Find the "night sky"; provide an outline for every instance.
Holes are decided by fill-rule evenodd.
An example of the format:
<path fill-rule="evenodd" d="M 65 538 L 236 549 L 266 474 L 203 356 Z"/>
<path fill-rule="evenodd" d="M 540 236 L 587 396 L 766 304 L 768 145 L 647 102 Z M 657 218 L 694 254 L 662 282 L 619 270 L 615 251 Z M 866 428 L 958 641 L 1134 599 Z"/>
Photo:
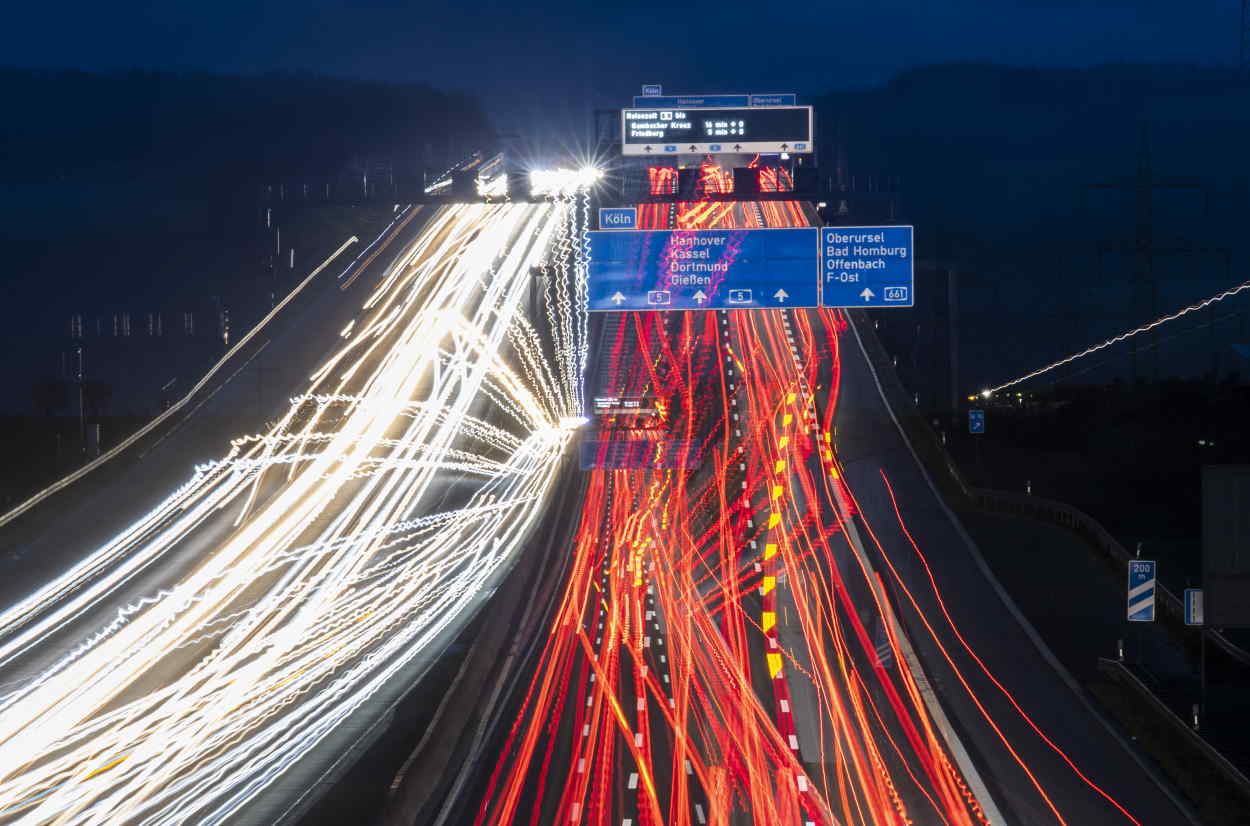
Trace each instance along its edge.
<path fill-rule="evenodd" d="M 643 82 L 661 82 L 669 92 L 822 92 L 873 85 L 910 66 L 956 60 L 989 60 L 1017 65 L 1081 66 L 1119 60 L 1229 62 L 1236 60 L 1239 0 L 1033 0 L 1005 4 L 998 0 L 875 0 L 859 3 L 760 4 L 731 0 L 718 3 L 598 2 L 527 4 L 492 2 L 389 2 L 385 0 L 285 0 L 263 3 L 227 0 L 211 3 L 119 2 L 24 3 L 10 12 L 0 34 L 0 61 L 22 67 L 206 69 L 225 72 L 306 70 L 351 77 L 416 81 L 477 93 L 505 132 L 509 117 L 533 118 L 541 101 L 572 111 L 619 104 Z"/>
<path fill-rule="evenodd" d="M 348 78 L 419 82 L 476 96 L 500 134 L 521 133 L 518 150 L 542 162 L 589 145 L 590 109 L 620 107 L 645 83 L 662 83 L 667 93 L 795 92 L 804 97 L 881 85 L 903 70 L 952 61 L 981 61 L 1015 66 L 1084 67 L 1120 61 L 1229 65 L 1237 59 L 1241 0 L 866 0 L 860 3 L 632 2 L 553 2 L 533 4 L 399 0 L 222 0 L 198 3 L 71 0 L 67 3 L 23 3 L 10 12 L 0 31 L 0 64 L 28 68 L 207 70 L 222 73 L 305 71 Z M 1125 115 L 1100 97 L 1101 127 L 1087 128 L 1082 100 L 1053 100 L 1027 110 L 1027 125 L 991 122 L 1004 111 L 958 98 L 961 87 L 947 83 L 939 94 L 897 106 L 888 95 L 873 100 L 864 135 L 893 135 L 900 162 L 919 159 L 912 171 L 938 173 L 907 178 L 917 191 L 936 198 L 960 163 L 984 185 L 996 175 L 1013 184 L 1016 208 L 987 211 L 972 190 L 962 202 L 971 217 L 944 203 L 941 211 L 949 226 L 971 234 L 1000 219 L 999 234 L 1034 245 L 1042 218 L 1062 225 L 1081 182 L 1132 172 L 1139 132 L 1136 113 Z M 1186 98 L 1151 108 L 1160 171 L 1223 182 L 1247 173 L 1229 116 L 1244 128 L 1245 109 L 1220 99 L 1196 102 Z M 8 198 L 0 186 L 0 209 L 66 235 L 46 246 L 73 248 L 75 208 L 87 215 L 90 194 L 55 189 Z M 10 332 L 22 343 L 21 324 L 59 330 L 67 314 L 97 300 L 64 289 L 39 308 L 46 319 L 15 311 Z M 870 150 L 890 151 L 862 134 L 854 161 L 863 175 L 886 169 Z M 1174 301 L 1206 296 L 1219 286 L 1190 276 L 1169 280 L 1187 290 Z M 1100 329 L 1074 329 L 1061 348 L 1085 346 Z M 51 256 L 39 265 L 62 279 L 79 272 Z M 1058 354 L 1061 344 L 1050 344 L 1020 360 L 1026 366 Z M 38 350 L 24 361 L 46 366 L 45 345 L 25 344 Z M 132 274 L 159 283 L 154 264 L 146 263 Z M 45 288 L 39 277 L 24 274 L 31 297 Z M 928 145 L 942 150 L 945 165 L 928 163 Z M 1140 317 L 1106 320 L 1112 333 Z M 37 195 L 52 204 L 45 211 L 31 207 Z M 115 203 L 103 215 L 131 217 Z M 1030 127 L 1050 137 L 1034 146 Z M 948 145 L 950 134 L 976 137 Z M 1109 213 L 1132 215 L 1117 201 Z M 89 285 L 103 283 L 93 268 Z M 116 292 L 135 300 L 130 287 Z"/>

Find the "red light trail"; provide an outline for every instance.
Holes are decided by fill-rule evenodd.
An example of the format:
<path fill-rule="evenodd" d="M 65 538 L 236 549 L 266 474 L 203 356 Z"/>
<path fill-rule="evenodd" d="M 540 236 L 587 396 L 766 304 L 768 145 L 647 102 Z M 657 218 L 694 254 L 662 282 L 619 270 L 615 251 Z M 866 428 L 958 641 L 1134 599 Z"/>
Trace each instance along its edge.
<path fill-rule="evenodd" d="M 523 702 L 479 803 L 475 824 L 592 824 L 596 826 L 727 826 L 736 814 L 762 826 L 937 823 L 964 826 L 991 822 L 932 713 L 928 685 L 911 671 L 916 658 L 901 630 L 889 587 L 903 582 L 857 505 L 839 464 L 833 430 L 840 380 L 839 335 L 847 326 L 837 311 L 753 311 L 621 314 L 603 353 L 610 394 L 660 399 L 668 435 L 688 452 L 669 468 L 592 471 L 561 600 Z M 639 228 L 783 227 L 809 224 L 800 202 L 700 202 L 640 205 Z M 990 715 L 983 712 L 1058 823 L 1068 822 Z M 698 183 L 707 193 L 733 186 L 726 171 L 705 162 Z M 788 177 L 767 168 L 770 191 L 787 188 Z M 651 169 L 651 188 L 671 186 L 664 168 Z M 612 439 L 646 438 L 641 430 L 611 431 Z M 947 658 L 960 682 L 983 709 L 955 662 Z M 931 631 L 931 624 L 904 586 L 908 599 Z M 1124 817 L 1135 819 L 1098 789 Z"/>

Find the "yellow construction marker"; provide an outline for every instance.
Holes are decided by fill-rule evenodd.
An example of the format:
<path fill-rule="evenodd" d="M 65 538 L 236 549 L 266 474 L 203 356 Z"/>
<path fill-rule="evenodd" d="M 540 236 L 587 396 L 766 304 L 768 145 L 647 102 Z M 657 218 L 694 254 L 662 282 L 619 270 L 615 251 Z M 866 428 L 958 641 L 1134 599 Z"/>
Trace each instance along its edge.
<path fill-rule="evenodd" d="M 771 679 L 776 679 L 781 672 L 782 664 L 782 658 L 780 654 L 776 653 L 768 653 L 766 656 Z"/>
<path fill-rule="evenodd" d="M 789 437 L 787 436 L 782 436 L 779 442 L 779 448 L 784 449 L 788 445 Z"/>
<path fill-rule="evenodd" d="M 790 392 L 786 400 L 786 404 L 793 404 L 796 399 L 796 393 Z"/>
<path fill-rule="evenodd" d="M 781 514 L 774 512 L 769 515 L 768 527 L 772 528 L 779 524 L 781 520 Z"/>
<path fill-rule="evenodd" d="M 761 595 L 766 595 L 774 589 L 776 584 L 776 577 L 769 575 L 762 578 Z"/>
<path fill-rule="evenodd" d="M 782 472 L 786 466 L 786 461 L 783 459 L 778 459 L 775 465 L 775 472 L 778 473 Z"/>
<path fill-rule="evenodd" d="M 773 486 L 772 493 L 772 497 L 777 498 L 781 496 L 784 491 L 783 485 L 778 484 Z"/>
<path fill-rule="evenodd" d="M 775 612 L 767 611 L 762 613 L 762 623 L 761 621 L 762 630 L 766 633 L 776 626 L 776 617 Z"/>
<path fill-rule="evenodd" d="M 777 545 L 773 543 L 767 543 L 764 552 L 764 559 L 766 560 L 770 559 L 777 554 Z"/>
<path fill-rule="evenodd" d="M 786 413 L 783 418 L 783 426 L 789 426 L 793 421 L 793 415 L 789 413 Z"/>

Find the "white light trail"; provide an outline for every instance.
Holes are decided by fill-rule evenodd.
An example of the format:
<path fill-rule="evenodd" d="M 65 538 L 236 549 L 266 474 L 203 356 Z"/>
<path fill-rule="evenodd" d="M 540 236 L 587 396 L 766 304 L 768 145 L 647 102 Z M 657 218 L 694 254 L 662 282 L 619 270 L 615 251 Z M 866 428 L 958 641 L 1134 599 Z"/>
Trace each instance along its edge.
<path fill-rule="evenodd" d="M 562 168 L 547 170 L 533 170 L 529 174 L 532 195 L 549 195 L 571 197 L 592 187 L 603 178 L 603 171 L 593 166 L 585 166 L 577 169 Z"/>
<path fill-rule="evenodd" d="M 983 390 L 980 394 L 983 398 L 988 398 L 996 393 L 1046 373 L 1123 341 L 1221 301 L 1250 289 L 1250 280 L 1149 323 L 1126 332 L 1027 374 L 997 386 Z"/>
<path fill-rule="evenodd" d="M 217 823 L 243 806 L 467 615 L 510 567 L 549 499 L 562 455 L 581 419 L 580 382 L 585 359 L 584 273 L 572 241 L 587 222 L 585 202 L 562 196 L 547 204 L 466 205 L 442 208 L 381 280 L 355 321 L 329 340 L 344 339 L 271 431 L 234 439 L 223 458 L 199 465 L 190 480 L 154 509 L 70 571 L 0 616 L 0 665 L 7 680 L 0 697 L 0 821 L 20 823 Z M 544 273 L 546 341 L 524 316 L 538 266 Z M 138 574 L 159 575 L 172 571 L 159 589 L 137 584 Z"/>

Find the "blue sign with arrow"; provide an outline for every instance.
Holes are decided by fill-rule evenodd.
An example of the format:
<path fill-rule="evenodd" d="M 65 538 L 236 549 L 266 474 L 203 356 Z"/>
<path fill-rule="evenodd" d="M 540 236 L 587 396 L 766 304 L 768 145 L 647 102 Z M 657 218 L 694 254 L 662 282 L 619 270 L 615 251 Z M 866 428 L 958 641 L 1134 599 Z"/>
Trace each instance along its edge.
<path fill-rule="evenodd" d="M 1131 622 L 1153 622 L 1155 618 L 1155 602 L 1157 575 L 1157 566 L 1156 561 L 1133 559 L 1128 561 L 1127 619 Z"/>
<path fill-rule="evenodd" d="M 986 429 L 986 422 L 985 411 L 980 409 L 970 409 L 968 412 L 968 428 L 970 434 L 984 434 Z"/>
<path fill-rule="evenodd" d="M 912 226 L 876 226 L 872 227 L 822 227 L 821 235 L 822 307 L 911 307 L 914 303 L 914 230 Z"/>
<path fill-rule="evenodd" d="M 819 306 L 817 228 L 597 231 L 587 233 L 590 244 L 588 309 L 592 311 L 734 309 Z"/>

